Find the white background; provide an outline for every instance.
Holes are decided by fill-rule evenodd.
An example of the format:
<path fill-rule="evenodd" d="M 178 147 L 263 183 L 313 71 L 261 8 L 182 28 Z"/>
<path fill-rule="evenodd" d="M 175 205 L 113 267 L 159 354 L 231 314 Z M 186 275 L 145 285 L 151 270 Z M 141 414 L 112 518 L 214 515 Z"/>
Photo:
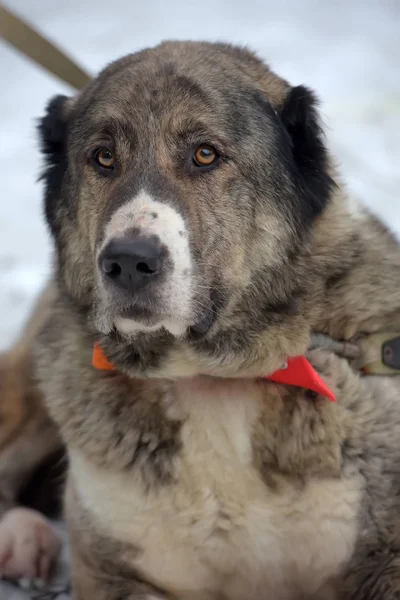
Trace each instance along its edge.
<path fill-rule="evenodd" d="M 201 39 L 229 41 L 251 45 L 277 71 L 295 84 L 305 83 L 316 90 L 322 101 L 322 112 L 328 135 L 351 193 L 369 204 L 399 233 L 400 225 L 400 0 L 229 0 L 174 0 L 64 0 L 8 0 L 7 5 L 28 19 L 94 74 L 108 62 L 125 54 L 166 39 Z M 72 93 L 69 89 L 0 41 L 0 347 L 6 347 L 15 336 L 44 280 L 50 264 L 50 244 L 41 214 L 41 186 L 36 181 L 40 166 L 35 130 L 35 119 L 40 116 L 47 99 L 57 93 Z"/>

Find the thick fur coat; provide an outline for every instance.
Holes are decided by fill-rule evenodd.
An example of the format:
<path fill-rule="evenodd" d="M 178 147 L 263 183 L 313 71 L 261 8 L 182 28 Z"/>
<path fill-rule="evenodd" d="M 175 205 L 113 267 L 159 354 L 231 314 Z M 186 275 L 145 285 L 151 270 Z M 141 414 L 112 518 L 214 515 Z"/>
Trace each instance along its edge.
<path fill-rule="evenodd" d="M 394 238 L 376 218 L 348 198 L 325 145 L 313 93 L 303 86 L 292 87 L 247 50 L 220 44 L 172 42 L 128 56 L 108 66 L 78 97 L 53 99 L 39 127 L 45 157 L 45 215 L 55 243 L 54 300 L 36 350 L 40 388 L 67 447 L 70 464 L 66 506 L 73 551 L 76 600 L 162 599 L 191 600 L 340 600 L 389 600 L 400 597 L 400 448 L 400 407 L 398 378 L 361 377 L 347 361 L 321 349 L 310 352 L 308 357 L 337 394 L 336 405 L 305 390 L 277 385 L 260 378 L 280 368 L 289 357 L 307 353 L 313 331 L 343 340 L 400 327 L 399 248 Z M 116 368 L 102 373 L 90 364 L 96 341 Z"/>

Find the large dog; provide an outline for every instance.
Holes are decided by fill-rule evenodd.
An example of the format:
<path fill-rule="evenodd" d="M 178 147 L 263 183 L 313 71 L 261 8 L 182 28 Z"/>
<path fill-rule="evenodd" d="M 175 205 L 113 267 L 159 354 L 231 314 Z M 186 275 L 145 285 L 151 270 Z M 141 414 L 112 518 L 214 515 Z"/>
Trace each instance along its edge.
<path fill-rule="evenodd" d="M 399 246 L 379 220 L 348 199 L 324 143 L 313 93 L 303 86 L 293 88 L 248 51 L 221 44 L 175 42 L 126 57 L 107 67 L 78 97 L 53 99 L 39 127 L 45 156 L 45 213 L 55 244 L 54 298 L 36 350 L 40 389 L 67 446 L 70 466 L 66 497 L 66 511 L 72 546 L 74 587 L 77 600 L 157 599 L 204 600 L 391 599 L 400 597 L 400 386 L 396 377 L 361 377 L 348 361 L 322 350 L 309 351 L 308 358 L 337 394 L 337 404 L 302 388 L 275 384 L 265 379 L 292 357 L 306 354 L 314 331 L 345 341 L 400 328 Z M 106 371 L 92 365 L 93 348 L 102 349 L 110 364 Z M 396 348 L 389 345 L 387 372 L 396 361 Z"/>

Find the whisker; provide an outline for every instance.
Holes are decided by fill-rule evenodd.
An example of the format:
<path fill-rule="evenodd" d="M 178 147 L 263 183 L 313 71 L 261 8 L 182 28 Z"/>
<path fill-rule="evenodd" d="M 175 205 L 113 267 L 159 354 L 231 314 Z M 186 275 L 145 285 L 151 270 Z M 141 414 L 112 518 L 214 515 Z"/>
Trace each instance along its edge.
<path fill-rule="evenodd" d="M 214 309 L 207 305 L 203 303 L 202 303 L 196 299 L 193 300 L 193 301 L 195 305 L 200 306 L 203 308 L 205 308 L 214 314 L 218 314 L 217 313 Z"/>

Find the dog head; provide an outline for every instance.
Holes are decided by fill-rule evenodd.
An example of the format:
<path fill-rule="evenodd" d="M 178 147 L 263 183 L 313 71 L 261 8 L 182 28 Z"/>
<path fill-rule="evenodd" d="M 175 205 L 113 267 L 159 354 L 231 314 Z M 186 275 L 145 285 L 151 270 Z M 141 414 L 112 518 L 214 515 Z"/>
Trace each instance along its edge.
<path fill-rule="evenodd" d="M 48 161 L 45 173 L 45 215 L 56 245 L 59 274 L 65 293 L 88 317 L 113 360 L 138 374 L 179 375 L 204 371 L 222 375 L 255 373 L 278 366 L 287 355 L 304 351 L 308 338 L 310 317 L 319 285 L 310 251 L 313 224 L 331 198 L 332 180 L 312 93 L 303 86 L 291 88 L 249 51 L 222 44 L 171 42 L 126 57 L 110 65 L 76 98 L 57 97 L 51 101 L 40 124 L 41 145 Z"/>

